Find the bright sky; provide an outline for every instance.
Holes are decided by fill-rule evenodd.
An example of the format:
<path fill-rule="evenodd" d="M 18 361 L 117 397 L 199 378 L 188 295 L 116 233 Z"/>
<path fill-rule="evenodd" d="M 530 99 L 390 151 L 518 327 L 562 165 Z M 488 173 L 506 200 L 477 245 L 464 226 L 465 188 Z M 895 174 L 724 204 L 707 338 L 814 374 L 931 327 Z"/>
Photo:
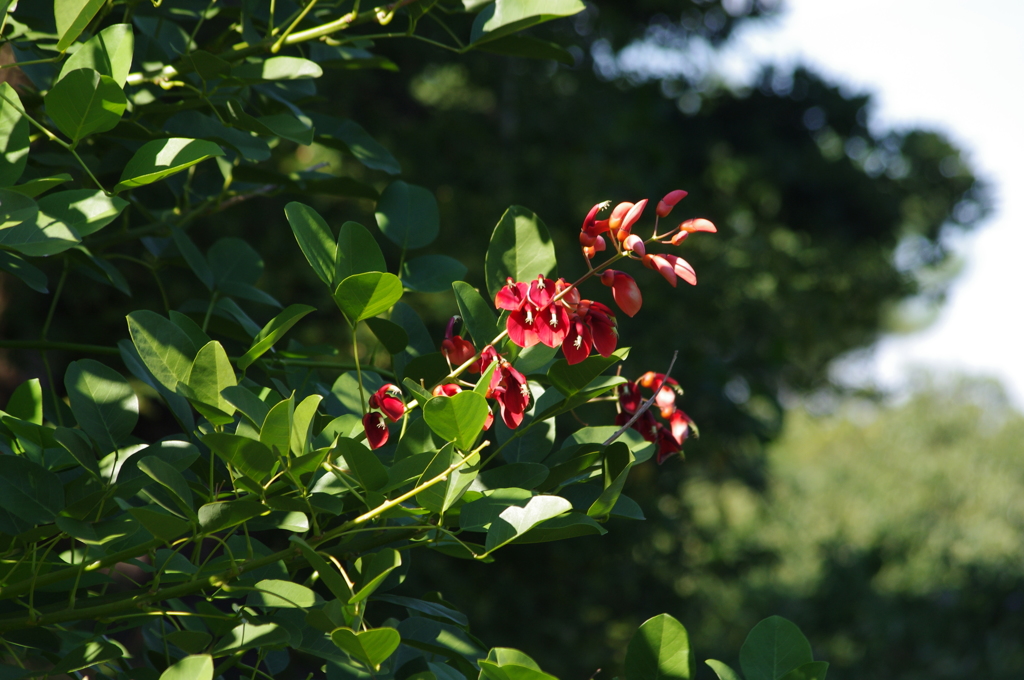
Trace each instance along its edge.
<path fill-rule="evenodd" d="M 922 366 L 996 376 L 1003 382 L 1016 406 L 1024 411 L 1024 305 L 1021 278 L 1024 249 L 1024 18 L 1024 0 L 863 0 L 853 3 L 818 0 L 785 0 L 784 14 L 770 25 L 751 27 L 730 43 L 724 68 L 734 73 L 753 72 L 759 63 L 806 64 L 833 81 L 874 94 L 873 128 L 923 126 L 941 131 L 963 150 L 977 175 L 991 182 L 995 204 L 993 214 L 956 249 L 966 264 L 938 321 L 925 330 L 911 335 L 885 338 L 867 361 L 847 362 L 840 375 L 874 375 L 884 386 L 899 387 L 909 368 Z"/>

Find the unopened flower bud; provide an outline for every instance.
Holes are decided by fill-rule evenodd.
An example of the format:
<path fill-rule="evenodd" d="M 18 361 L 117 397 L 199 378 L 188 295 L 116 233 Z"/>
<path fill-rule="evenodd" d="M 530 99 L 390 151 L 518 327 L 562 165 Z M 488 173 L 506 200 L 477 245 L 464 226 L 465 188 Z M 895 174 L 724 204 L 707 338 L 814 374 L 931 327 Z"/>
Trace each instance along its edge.
<path fill-rule="evenodd" d="M 608 226 L 610 230 L 615 231 L 619 229 L 626 215 L 634 205 L 632 202 L 623 202 L 616 205 L 608 219 Z"/>
<path fill-rule="evenodd" d="M 666 217 L 677 203 L 684 198 L 689 193 L 683 190 L 674 190 L 665 195 L 659 202 L 656 209 L 656 214 L 660 217 Z"/>
<path fill-rule="evenodd" d="M 636 235 L 631 234 L 625 239 L 624 244 L 625 249 L 633 252 L 642 258 L 645 254 L 645 247 L 643 239 Z"/>

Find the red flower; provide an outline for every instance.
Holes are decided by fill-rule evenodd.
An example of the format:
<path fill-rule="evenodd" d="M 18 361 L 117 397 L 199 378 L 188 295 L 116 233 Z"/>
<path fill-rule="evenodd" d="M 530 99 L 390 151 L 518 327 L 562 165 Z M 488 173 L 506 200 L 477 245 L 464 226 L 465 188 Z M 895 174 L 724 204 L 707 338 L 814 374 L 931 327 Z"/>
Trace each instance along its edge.
<path fill-rule="evenodd" d="M 449 321 L 441 348 L 442 353 L 450 363 L 459 366 L 472 358 L 476 353 L 474 345 L 469 341 L 464 339 L 459 335 L 453 335 L 454 325 L 459 318 L 458 316 L 454 316 Z"/>
<path fill-rule="evenodd" d="M 569 329 L 569 318 L 565 307 L 557 302 L 552 302 L 555 292 L 555 281 L 540 276 L 529 284 L 508 280 L 508 284 L 501 289 L 496 296 L 495 302 L 496 308 L 510 310 L 506 325 L 509 337 L 519 347 L 529 347 L 539 342 L 551 347 L 557 347 L 564 341 Z"/>
<path fill-rule="evenodd" d="M 584 221 L 580 232 L 590 237 L 594 237 L 609 230 L 609 220 L 596 220 L 597 213 L 609 206 L 609 202 L 605 201 L 597 204 L 591 209 Z M 592 245 L 592 243 L 583 243 L 581 238 L 581 245 Z"/>
<path fill-rule="evenodd" d="M 448 384 L 439 385 L 433 389 L 432 393 L 434 397 L 441 396 L 446 396 L 450 397 L 463 391 L 459 385 L 452 383 L 446 383 Z"/>
<path fill-rule="evenodd" d="M 589 356 L 592 348 L 596 349 L 602 356 L 607 357 L 615 350 L 617 339 L 614 317 L 609 309 L 601 303 L 586 300 L 578 303 L 570 320 L 570 330 L 562 344 L 562 350 L 569 364 L 579 363 Z"/>
<path fill-rule="evenodd" d="M 642 297 L 639 289 L 634 279 L 629 275 L 623 272 L 615 270 L 607 270 L 601 274 L 601 280 L 603 284 L 612 288 L 612 294 L 616 303 L 623 312 L 632 318 L 639 311 L 642 305 Z"/>
<path fill-rule="evenodd" d="M 385 420 L 379 412 L 370 412 L 363 416 L 362 421 L 367 440 L 371 449 L 377 449 L 384 445 L 388 440 L 389 433 Z"/>
<path fill-rule="evenodd" d="M 511 429 L 515 429 L 522 421 L 530 399 L 530 394 L 525 376 L 515 369 L 507 360 L 501 359 L 501 362 L 493 375 L 498 378 L 496 387 L 492 390 L 494 398 L 498 401 L 501 416 L 506 426 Z M 493 378 L 491 385 L 495 385 Z"/>
<path fill-rule="evenodd" d="M 392 422 L 396 422 L 405 412 L 405 405 L 401 398 L 401 392 L 399 388 L 392 384 L 385 384 L 372 395 L 369 400 L 369 405 L 371 409 L 377 409 L 383 412 Z"/>

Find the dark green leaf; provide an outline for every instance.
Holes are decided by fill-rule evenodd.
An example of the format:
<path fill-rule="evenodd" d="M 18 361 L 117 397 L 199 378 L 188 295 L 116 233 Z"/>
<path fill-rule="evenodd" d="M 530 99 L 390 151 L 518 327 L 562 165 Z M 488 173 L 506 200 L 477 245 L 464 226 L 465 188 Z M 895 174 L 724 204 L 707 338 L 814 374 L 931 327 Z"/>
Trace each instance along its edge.
<path fill-rule="evenodd" d="M 143 527 L 155 537 L 168 542 L 172 541 L 191 529 L 191 523 L 155 505 L 144 507 L 132 507 L 128 511 L 134 519 L 138 521 Z"/>
<path fill-rule="evenodd" d="M 252 518 L 267 512 L 267 508 L 255 500 L 243 498 L 237 500 L 208 503 L 200 507 L 198 511 L 198 521 L 203 532 L 207 534 L 215 533 L 238 525 Z"/>
<path fill-rule="evenodd" d="M 193 497 L 187 483 L 182 475 L 170 464 L 155 456 L 144 456 L 137 464 L 139 469 L 169 491 L 181 510 L 191 518 L 196 518 L 193 506 Z"/>
<path fill-rule="evenodd" d="M 220 239 L 208 250 L 207 259 L 214 276 L 217 288 L 228 282 L 236 282 L 248 284 L 255 284 L 263 274 L 264 265 L 262 257 L 246 240 L 229 237 Z"/>
<path fill-rule="evenodd" d="M 94 360 L 84 359 L 69 364 L 64 381 L 72 411 L 80 427 L 94 439 L 103 453 L 117 450 L 133 430 L 138 420 L 139 409 L 138 398 L 128 382 L 116 371 Z"/>
<path fill-rule="evenodd" d="M 29 197 L 33 198 L 43 194 L 55 187 L 72 180 L 71 174 L 63 173 L 53 176 L 34 179 L 17 186 L 9 187 L 10 190 L 17 192 Z"/>
<path fill-rule="evenodd" d="M 57 127 L 75 143 L 93 132 L 109 131 L 117 125 L 127 105 L 127 100 L 121 87 L 110 77 L 89 68 L 82 68 L 69 73 L 56 83 L 44 97 L 47 113 Z"/>
<path fill-rule="evenodd" d="M 23 112 L 24 110 L 16 91 L 8 82 L 2 82 L 0 88 L 0 144 L 0 186 L 11 186 L 21 177 L 28 159 L 29 149 L 29 123 Z"/>
<path fill-rule="evenodd" d="M 520 544 L 526 544 L 557 541 L 588 535 L 602 535 L 608 532 L 598 522 L 582 513 L 575 512 L 571 512 L 546 520 L 523 535 L 516 538 L 513 543 Z"/>
<path fill-rule="evenodd" d="M 259 123 L 268 128 L 273 134 L 301 145 L 307 146 L 313 144 L 314 132 L 312 127 L 298 118 L 289 114 L 276 114 L 274 115 L 262 116 L 257 119 Z"/>
<path fill-rule="evenodd" d="M 165 122 L 164 127 L 165 133 L 176 136 L 183 135 L 212 141 L 232 147 L 246 160 L 252 162 L 258 162 L 269 159 L 272 151 L 266 141 L 247 132 L 226 126 L 215 118 L 193 111 L 186 111 L 177 114 Z"/>
<path fill-rule="evenodd" d="M 349 321 L 353 327 L 358 321 L 375 316 L 387 310 L 400 300 L 402 293 L 402 284 L 398 277 L 388 273 L 369 272 L 350 276 L 343 280 L 338 286 L 334 294 L 334 299 Z"/>
<path fill-rule="evenodd" d="M 46 276 L 41 270 L 30 264 L 17 255 L 0 249 L 0 268 L 14 275 L 35 291 L 42 293 L 48 293 L 47 280 Z"/>
<path fill-rule="evenodd" d="M 780 680 L 825 680 L 828 667 L 828 662 L 810 662 L 802 665 L 785 674 Z"/>
<path fill-rule="evenodd" d="M 469 451 L 482 430 L 488 414 L 488 406 L 485 398 L 475 392 L 463 391 L 451 397 L 442 396 L 433 398 L 422 405 L 424 419 L 433 432 L 445 441 L 454 442 L 460 450 Z"/>
<path fill-rule="evenodd" d="M 193 272 L 209 291 L 213 289 L 215 282 L 214 274 L 207 260 L 201 253 L 187 233 L 175 226 L 171 227 L 171 236 L 179 251 Z"/>
<path fill-rule="evenodd" d="M 390 572 L 401 566 L 402 562 L 401 555 L 398 551 L 390 548 L 385 548 L 377 552 L 356 559 L 355 568 L 359 575 L 356 581 L 352 597 L 348 601 L 348 605 L 363 601 L 373 593 L 383 582 Z"/>
<path fill-rule="evenodd" d="M 54 0 L 54 12 L 58 38 L 57 50 L 62 52 L 70 46 L 87 26 L 107 0 Z M 66 672 L 65 670 L 54 671 L 58 673 Z"/>
<path fill-rule="evenodd" d="M 291 445 L 291 427 L 295 412 L 294 393 L 289 398 L 281 401 L 270 409 L 260 429 L 260 441 L 273 451 L 280 455 L 286 455 Z"/>
<path fill-rule="evenodd" d="M 124 86 L 132 63 L 134 50 L 134 35 L 130 24 L 115 24 L 105 28 L 81 45 L 67 60 L 62 67 L 57 80 L 61 79 L 74 70 L 85 68 L 89 68 L 111 78 L 120 87 Z"/>
<path fill-rule="evenodd" d="M 204 50 L 193 50 L 187 56 L 183 57 L 183 70 L 189 68 L 193 70 L 205 81 L 209 81 L 223 78 L 229 75 L 231 70 L 231 64 L 223 59 Z"/>
<path fill-rule="evenodd" d="M 619 348 L 610 356 L 606 358 L 599 355 L 593 355 L 579 363 L 571 365 L 564 359 L 555 362 L 548 371 L 548 377 L 556 388 L 567 397 L 573 396 L 588 386 L 594 379 L 616 363 L 624 359 L 628 353 L 628 348 Z"/>
<path fill-rule="evenodd" d="M 74 649 L 60 660 L 48 672 L 54 675 L 66 674 L 118 659 L 124 655 L 121 646 L 105 640 L 92 640 Z"/>
<path fill-rule="evenodd" d="M 443 514 L 462 497 L 479 473 L 480 463 L 479 454 L 474 453 L 464 457 L 455 450 L 454 444 L 450 443 L 436 453 L 431 462 L 423 472 L 416 484 L 421 484 L 443 473 L 455 463 L 461 460 L 463 464 L 450 472 L 444 480 L 418 493 L 415 497 L 420 506 L 434 514 Z"/>
<path fill-rule="evenodd" d="M 311 312 L 316 311 L 316 307 L 300 304 L 292 304 L 268 322 L 256 337 L 248 351 L 238 360 L 237 364 L 240 369 L 244 370 L 269 349 L 289 331 L 298 321 Z"/>
<path fill-rule="evenodd" d="M 388 594 L 380 594 L 374 596 L 373 600 L 388 602 L 437 618 L 447 618 L 458 626 L 467 627 L 469 623 L 468 618 L 462 613 L 456 610 L 437 603 L 408 597 Z"/>
<path fill-rule="evenodd" d="M 337 441 L 336 450 L 343 459 L 349 471 L 365 491 L 374 491 L 382 489 L 388 483 L 388 475 L 387 468 L 383 465 L 375 454 L 362 443 L 346 437 L 342 437 Z"/>
<path fill-rule="evenodd" d="M 778 680 L 794 669 L 813 661 L 810 644 L 796 625 L 781 616 L 772 616 L 758 623 L 748 635 L 740 651 L 740 665 L 746 680 Z"/>
<path fill-rule="evenodd" d="M 123 170 L 120 181 L 114 188 L 115 193 L 156 182 L 176 173 L 180 172 L 209 158 L 224 155 L 223 151 L 217 144 L 205 140 L 184 138 L 169 138 L 147 142 L 130 159 Z"/>
<path fill-rule="evenodd" d="M 405 250 L 420 248 L 428 245 L 437 238 L 439 227 L 439 216 L 437 204 L 433 194 L 423 187 L 408 184 L 400 180 L 389 185 L 382 194 L 377 206 L 376 219 L 379 227 L 385 236 Z"/>
<path fill-rule="evenodd" d="M 403 282 L 407 288 L 419 292 L 445 292 L 457 281 L 461 280 L 465 275 L 468 269 L 462 263 L 455 259 L 444 255 L 426 255 L 407 260 L 403 265 L 401 275 Z"/>
<path fill-rule="evenodd" d="M 553 243 L 544 222 L 529 210 L 520 206 L 511 206 L 503 215 L 492 233 L 485 260 L 485 276 L 488 290 L 492 300 L 509 277 L 516 281 L 530 281 L 540 275 L 551 278 L 557 276 L 557 265 Z"/>
<path fill-rule="evenodd" d="M 350 120 L 342 120 L 322 115 L 313 115 L 312 119 L 316 127 L 316 136 L 330 146 L 342 146 L 351 153 L 360 163 L 371 169 L 380 170 L 392 175 L 402 172 L 399 163 L 388 150 L 374 139 L 358 124 Z"/>
<path fill-rule="evenodd" d="M 345 278 L 357 274 L 369 272 L 386 272 L 386 265 L 383 255 L 375 239 L 369 231 L 359 223 L 347 221 L 340 228 L 336 245 L 336 252 L 332 285 L 336 288 Z"/>
<path fill-rule="evenodd" d="M 543 483 L 549 475 L 549 469 L 542 464 L 530 462 L 522 462 L 520 463 L 512 463 L 489 469 L 480 475 L 482 483 L 489 489 L 506 488 L 515 487 L 525 489 L 533 489 Z"/>
<path fill-rule="evenodd" d="M 334 279 L 336 252 L 336 246 L 329 227 L 323 219 L 313 208 L 299 202 L 290 202 L 285 207 L 285 214 L 300 247 L 317 276 L 330 287 Z"/>
<path fill-rule="evenodd" d="M 675 619 L 667 614 L 661 614 L 650 619 L 641 625 L 628 646 L 625 661 L 625 680 L 690 680 L 696 676 L 695 658 L 691 650 L 686 629 Z"/>
<path fill-rule="evenodd" d="M 50 523 L 64 507 L 64 496 L 63 485 L 58 476 L 37 464 L 20 456 L 10 455 L 0 455 L 0 507 L 21 519 L 34 525 Z"/>
<path fill-rule="evenodd" d="M 408 345 L 409 341 L 409 337 L 405 330 L 399 325 L 387 320 L 374 317 L 365 319 L 366 324 L 389 353 L 393 355 L 404 351 Z"/>
<path fill-rule="evenodd" d="M 568 66 L 574 66 L 575 60 L 571 53 L 559 44 L 530 36 L 516 35 L 508 35 L 504 37 L 493 40 L 482 41 L 478 48 L 483 51 L 509 56 L 542 59 L 549 59 L 557 61 Z"/>
<path fill-rule="evenodd" d="M 592 517 L 599 518 L 607 517 L 611 513 L 619 498 L 630 470 L 635 463 L 635 459 L 625 442 L 617 441 L 608 446 L 605 452 L 604 465 L 604 489 L 600 495 L 587 510 L 587 514 Z"/>
<path fill-rule="evenodd" d="M 235 628 L 217 643 L 211 651 L 218 655 L 254 648 L 266 648 L 281 645 L 287 645 L 291 639 L 285 628 L 274 623 L 258 624 L 243 623 Z"/>
<path fill-rule="evenodd" d="M 303 540 L 297 536 L 292 536 L 288 539 L 297 545 L 309 564 L 318 574 L 320 578 L 340 602 L 347 602 L 352 593 L 351 589 L 340 573 Z"/>
<path fill-rule="evenodd" d="M 5 409 L 7 413 L 19 419 L 39 425 L 43 425 L 43 393 L 39 378 L 33 378 L 19 385 L 12 394 Z"/>

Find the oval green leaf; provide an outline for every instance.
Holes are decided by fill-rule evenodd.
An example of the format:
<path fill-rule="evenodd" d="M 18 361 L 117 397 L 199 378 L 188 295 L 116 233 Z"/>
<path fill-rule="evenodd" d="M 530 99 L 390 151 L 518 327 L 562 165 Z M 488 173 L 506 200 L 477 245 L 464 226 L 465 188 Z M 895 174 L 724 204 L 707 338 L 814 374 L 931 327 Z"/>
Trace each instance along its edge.
<path fill-rule="evenodd" d="M 434 195 L 425 188 L 408 184 L 400 180 L 392 183 L 384 190 L 377 205 L 376 218 L 379 228 L 389 239 L 404 249 L 416 249 L 428 245 L 436 239 L 439 229 L 439 218 L 438 207 Z"/>
<path fill-rule="evenodd" d="M 44 98 L 47 112 L 57 127 L 75 143 L 92 133 L 110 130 L 117 125 L 127 105 L 127 100 L 122 89 L 112 78 L 90 68 L 82 68 L 70 72 L 54 85 Z"/>
<path fill-rule="evenodd" d="M 401 642 L 401 637 L 398 631 L 392 628 L 380 628 L 363 631 L 357 633 L 347 628 L 338 628 L 331 633 L 331 640 L 338 647 L 370 667 L 374 671 L 378 670 L 381 664 L 395 652 Z"/>
<path fill-rule="evenodd" d="M 139 409 L 138 398 L 127 380 L 116 371 L 94 360 L 83 359 L 71 363 L 66 371 L 64 381 L 72 411 L 81 428 L 97 443 L 104 454 L 117 450 L 133 430 L 138 421 Z"/>
<path fill-rule="evenodd" d="M 696 676 L 695 658 L 692 652 L 686 629 L 674 618 L 667 614 L 661 614 L 650 619 L 640 626 L 628 646 L 625 661 L 625 680 L 690 680 Z"/>
<path fill-rule="evenodd" d="M 208 158 L 224 155 L 223 150 L 215 143 L 205 140 L 182 138 L 169 138 L 147 142 L 132 157 L 123 170 L 120 182 L 114 188 L 115 193 L 156 182 L 178 172 L 182 171 Z"/>
<path fill-rule="evenodd" d="M 343 280 L 338 286 L 334 294 L 335 301 L 352 326 L 361 320 L 375 316 L 387 310 L 400 300 L 403 291 L 400 279 L 390 273 L 368 272 L 350 276 Z"/>
<path fill-rule="evenodd" d="M 540 275 L 551 278 L 556 275 L 557 266 L 554 245 L 544 222 L 531 211 L 521 206 L 511 206 L 503 215 L 492 233 L 485 259 L 485 280 L 492 300 L 509 277 L 516 281 L 529 281 Z"/>
<path fill-rule="evenodd" d="M 424 420 L 433 432 L 446 441 L 454 442 L 458 448 L 464 451 L 469 450 L 482 430 L 488 414 L 487 400 L 479 394 L 469 391 L 463 391 L 451 397 L 441 396 L 431 399 L 422 406 Z"/>
<path fill-rule="evenodd" d="M 772 616 L 758 623 L 748 635 L 740 651 L 740 665 L 746 680 L 778 680 L 797 667 L 812 662 L 813 658 L 810 644 L 797 626 L 785 618 L 778 616 Z"/>

